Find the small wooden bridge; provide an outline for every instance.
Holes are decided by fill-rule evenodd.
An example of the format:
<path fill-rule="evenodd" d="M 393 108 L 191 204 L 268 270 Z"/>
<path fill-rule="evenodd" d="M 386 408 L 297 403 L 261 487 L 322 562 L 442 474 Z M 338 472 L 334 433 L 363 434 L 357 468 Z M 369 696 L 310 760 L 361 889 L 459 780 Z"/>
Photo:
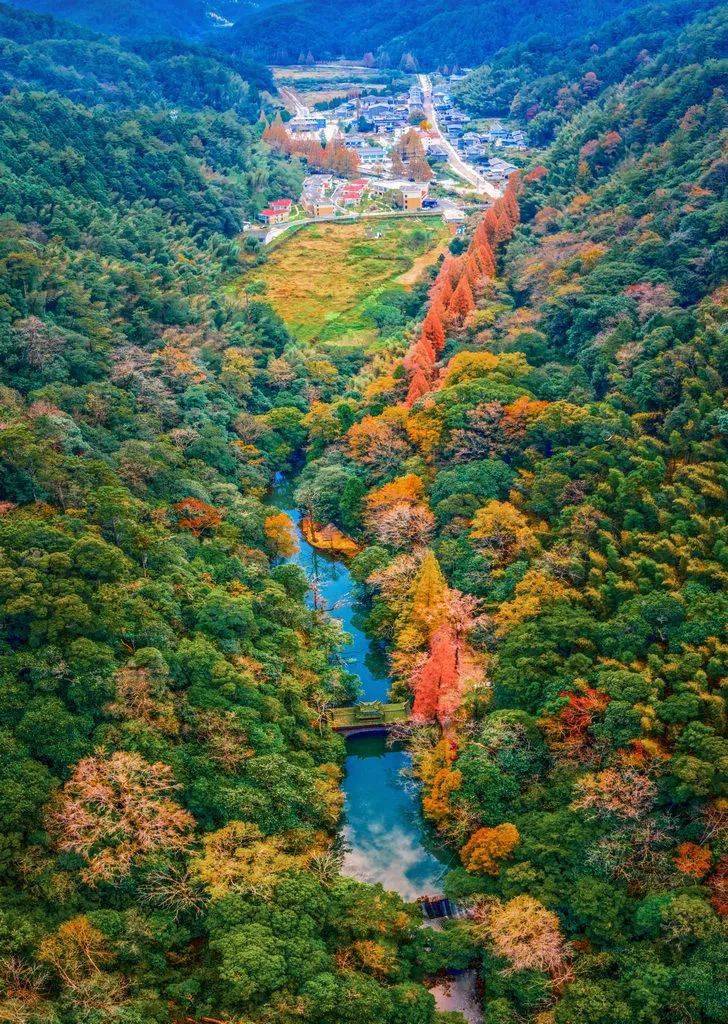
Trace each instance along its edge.
<path fill-rule="evenodd" d="M 409 709 L 407 703 L 364 702 L 345 707 L 334 708 L 329 711 L 330 721 L 333 729 L 345 735 L 350 735 L 363 732 L 387 730 L 395 724 L 409 720 Z"/>

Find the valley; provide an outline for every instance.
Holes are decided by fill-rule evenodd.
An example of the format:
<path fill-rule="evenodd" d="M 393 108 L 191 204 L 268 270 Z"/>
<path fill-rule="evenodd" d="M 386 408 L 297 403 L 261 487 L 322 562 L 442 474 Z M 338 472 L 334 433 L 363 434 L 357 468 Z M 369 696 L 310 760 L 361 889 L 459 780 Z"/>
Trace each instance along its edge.
<path fill-rule="evenodd" d="M 717 0 L 433 1 L 396 9 L 385 0 L 249 2 L 21 0 L 0 7 L 0 1022 L 28 1024 L 720 1024 L 728 1018 L 728 848 L 726 680 L 728 436 L 726 185 L 728 16 Z"/>

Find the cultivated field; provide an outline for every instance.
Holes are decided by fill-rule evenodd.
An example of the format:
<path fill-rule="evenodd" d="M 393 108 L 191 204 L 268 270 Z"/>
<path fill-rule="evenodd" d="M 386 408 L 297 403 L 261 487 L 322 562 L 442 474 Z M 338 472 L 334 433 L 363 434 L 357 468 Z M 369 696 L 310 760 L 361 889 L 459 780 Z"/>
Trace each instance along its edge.
<path fill-rule="evenodd" d="M 435 261 L 451 236 L 440 219 L 383 220 L 344 224 L 325 224 L 306 227 L 289 236 L 270 252 L 268 262 L 255 273 L 255 280 L 265 284 L 265 298 L 282 317 L 290 331 L 299 339 L 367 343 L 377 337 L 376 327 L 367 315 L 367 307 L 380 291 L 391 286 L 410 287 L 413 283 L 413 270 L 423 272 L 427 265 Z"/>

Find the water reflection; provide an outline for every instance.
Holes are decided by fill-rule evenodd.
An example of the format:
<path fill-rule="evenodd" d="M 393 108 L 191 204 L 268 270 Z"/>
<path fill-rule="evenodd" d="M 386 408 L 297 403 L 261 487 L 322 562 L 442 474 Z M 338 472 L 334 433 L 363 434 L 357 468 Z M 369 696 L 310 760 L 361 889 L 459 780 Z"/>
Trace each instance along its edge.
<path fill-rule="evenodd" d="M 385 888 L 396 891 L 406 899 L 441 892 L 443 875 L 448 865 L 447 857 L 429 845 L 425 825 L 422 819 L 417 791 L 403 776 L 402 771 L 410 764 L 410 755 L 402 749 L 387 749 L 384 735 L 352 737 L 347 742 L 348 754 L 345 765 L 344 791 L 345 795 L 343 838 L 347 849 L 343 867 L 344 873 L 369 883 L 381 883 Z"/>
<path fill-rule="evenodd" d="M 384 734 L 348 738 L 343 787 L 345 799 L 342 836 L 346 850 L 342 873 L 367 883 L 379 883 L 408 900 L 442 891 L 442 879 L 451 864 L 448 855 L 432 844 L 421 814 L 419 795 L 415 787 L 403 777 L 403 770 L 409 767 L 410 755 L 401 748 L 388 748 Z M 332 615 L 341 621 L 351 640 L 342 653 L 347 668 L 360 679 L 362 700 L 386 700 L 390 686 L 384 658 L 362 630 L 354 599 L 355 585 L 346 566 L 317 553 L 304 539 L 300 530 L 300 511 L 295 507 L 290 486 L 279 482 L 271 502 L 287 513 L 296 525 L 300 550 L 289 560 L 303 568 L 310 580 L 315 580 L 318 596 Z M 431 988 L 438 1010 L 458 1010 L 469 1024 L 478 1024 L 483 1020 L 475 989 L 475 973 L 468 971 L 439 981 Z"/>
<path fill-rule="evenodd" d="M 289 515 L 296 525 L 299 549 L 288 561 L 302 567 L 310 580 L 314 581 L 319 601 L 331 615 L 341 621 L 345 630 L 351 637 L 351 641 L 343 648 L 341 655 L 349 671 L 358 676 L 361 685 L 360 699 L 367 701 L 387 699 L 389 684 L 384 657 L 369 640 L 361 628 L 361 613 L 356 609 L 355 596 L 356 585 L 346 566 L 318 552 L 307 543 L 300 530 L 301 513 L 295 506 L 290 487 L 285 485 L 278 485 L 274 493 L 274 503 Z"/>

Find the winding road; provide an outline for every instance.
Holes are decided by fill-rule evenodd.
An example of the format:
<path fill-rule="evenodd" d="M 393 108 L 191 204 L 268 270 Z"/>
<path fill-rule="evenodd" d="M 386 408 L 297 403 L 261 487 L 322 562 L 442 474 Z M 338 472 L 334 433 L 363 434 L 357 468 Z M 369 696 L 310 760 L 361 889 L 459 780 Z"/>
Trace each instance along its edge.
<path fill-rule="evenodd" d="M 476 168 L 464 161 L 458 151 L 442 131 L 439 125 L 435 108 L 432 99 L 432 84 L 428 75 L 420 74 L 419 79 L 424 98 L 424 108 L 425 114 L 440 145 L 447 151 L 450 165 L 465 180 L 480 192 L 494 199 L 501 195 L 500 191 L 487 180 Z"/>

